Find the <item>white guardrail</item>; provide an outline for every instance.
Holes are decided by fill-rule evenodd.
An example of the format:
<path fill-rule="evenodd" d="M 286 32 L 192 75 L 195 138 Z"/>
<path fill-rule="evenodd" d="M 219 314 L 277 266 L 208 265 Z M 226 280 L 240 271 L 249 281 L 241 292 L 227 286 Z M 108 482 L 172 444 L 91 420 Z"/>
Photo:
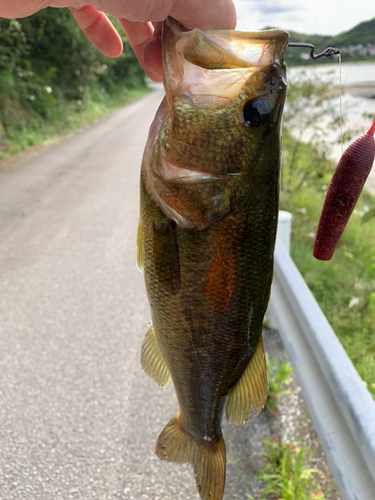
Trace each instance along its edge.
<path fill-rule="evenodd" d="M 282 229 L 276 243 L 274 278 L 268 312 L 272 327 L 277 328 L 279 332 L 296 375 L 315 427 L 343 500 L 375 500 L 375 402 L 366 388 L 327 320 L 282 243 Z"/>

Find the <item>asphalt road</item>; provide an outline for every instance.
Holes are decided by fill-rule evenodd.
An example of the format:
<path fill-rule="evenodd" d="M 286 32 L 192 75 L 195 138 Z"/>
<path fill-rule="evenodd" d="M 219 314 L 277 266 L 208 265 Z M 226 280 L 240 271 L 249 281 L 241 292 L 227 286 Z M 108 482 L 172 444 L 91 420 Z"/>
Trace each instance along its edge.
<path fill-rule="evenodd" d="M 138 183 L 141 158 L 149 127 L 162 96 L 161 88 L 124 108 L 109 118 L 32 159 L 26 160 L 0 172 L 0 500 L 110 500 L 114 499 L 185 500 L 198 499 L 192 469 L 183 465 L 160 462 L 153 453 L 157 436 L 178 409 L 172 386 L 164 390 L 156 386 L 142 371 L 139 364 L 140 347 L 150 318 L 142 276 L 135 266 L 135 246 L 139 209 Z M 267 423 L 262 416 L 227 439 L 230 452 L 247 460 L 255 449 L 249 440 L 250 433 Z M 228 469 L 225 499 L 244 499 L 245 488 L 233 466 Z"/>

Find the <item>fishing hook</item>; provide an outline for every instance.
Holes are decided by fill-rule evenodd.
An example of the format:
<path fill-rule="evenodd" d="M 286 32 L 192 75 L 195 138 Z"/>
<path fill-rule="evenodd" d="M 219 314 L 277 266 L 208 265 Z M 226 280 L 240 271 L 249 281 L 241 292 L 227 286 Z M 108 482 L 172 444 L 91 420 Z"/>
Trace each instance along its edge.
<path fill-rule="evenodd" d="M 318 54 L 315 54 L 315 47 L 313 44 L 305 43 L 294 43 L 292 42 L 288 44 L 288 47 L 303 47 L 310 48 L 311 50 L 310 54 L 310 58 L 315 59 L 317 59 L 323 57 L 330 57 L 334 55 L 337 55 L 341 53 L 339 49 L 331 47 L 326 48 L 325 50 Z"/>

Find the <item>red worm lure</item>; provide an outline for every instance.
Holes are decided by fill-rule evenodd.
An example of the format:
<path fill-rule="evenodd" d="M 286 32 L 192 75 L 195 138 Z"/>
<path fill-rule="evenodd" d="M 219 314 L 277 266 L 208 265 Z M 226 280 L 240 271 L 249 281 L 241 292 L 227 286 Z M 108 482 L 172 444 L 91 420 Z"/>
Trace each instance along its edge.
<path fill-rule="evenodd" d="M 371 170 L 375 155 L 375 142 L 373 137 L 375 130 L 375 120 L 368 132 L 359 138 L 349 146 L 342 156 L 336 168 L 328 190 L 320 218 L 314 245 L 313 254 L 316 259 L 327 261 L 331 259 L 334 253 L 336 247 L 356 204 L 361 193 L 366 180 Z"/>

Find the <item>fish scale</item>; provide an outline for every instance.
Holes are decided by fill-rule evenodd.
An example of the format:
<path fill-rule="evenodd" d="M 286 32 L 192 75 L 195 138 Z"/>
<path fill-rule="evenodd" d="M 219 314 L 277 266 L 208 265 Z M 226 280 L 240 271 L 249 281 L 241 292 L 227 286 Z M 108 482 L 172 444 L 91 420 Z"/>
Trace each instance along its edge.
<path fill-rule="evenodd" d="M 228 168 L 234 169 L 236 172 L 244 169 L 244 151 L 245 147 L 242 135 L 240 135 L 241 130 L 233 124 L 233 114 L 228 115 L 228 109 L 219 109 L 212 113 L 207 114 L 207 110 L 197 110 L 186 103 L 180 101 L 174 106 L 173 121 L 173 131 L 174 133 L 173 142 L 177 150 L 184 156 L 194 162 L 199 162 L 200 165 L 210 171 L 214 170 L 217 173 L 224 174 L 228 172 Z M 215 133 L 211 134 L 214 129 Z M 188 131 L 192 131 L 191 135 Z"/>

